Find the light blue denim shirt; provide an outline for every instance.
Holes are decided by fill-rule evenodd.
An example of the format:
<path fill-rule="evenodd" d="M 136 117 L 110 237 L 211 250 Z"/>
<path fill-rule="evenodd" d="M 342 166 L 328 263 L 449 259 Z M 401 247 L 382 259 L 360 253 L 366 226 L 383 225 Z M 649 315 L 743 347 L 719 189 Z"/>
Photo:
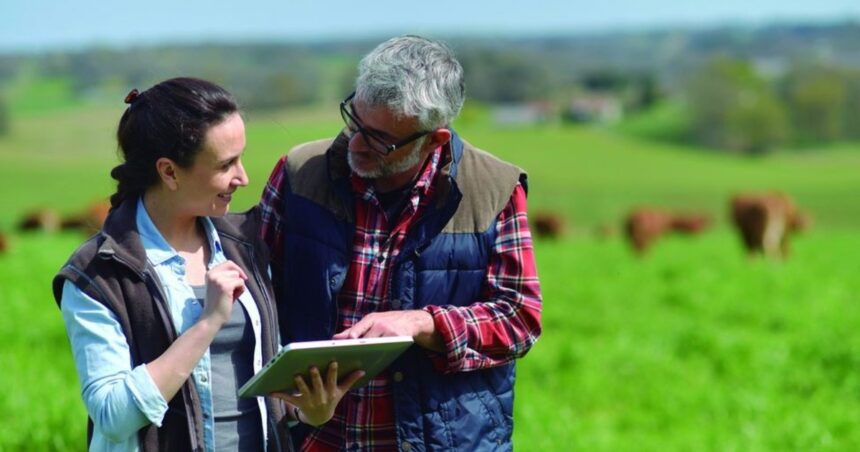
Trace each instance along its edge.
<path fill-rule="evenodd" d="M 83 400 L 95 426 L 90 451 L 139 451 L 136 431 L 150 423 L 160 426 L 168 406 L 147 370 L 145 364 L 134 365 L 127 342 L 117 318 L 107 307 L 88 296 L 67 280 L 63 288 L 61 309 L 81 384 Z M 136 223 L 149 264 L 153 267 L 164 292 L 174 326 L 179 334 L 183 333 L 199 319 L 203 309 L 185 278 L 185 261 L 165 240 L 148 215 L 142 201 L 138 201 Z M 208 349 L 191 373 L 198 392 L 204 420 L 204 446 L 207 451 L 214 451 L 214 424 L 212 402 L 210 355 Z M 255 336 L 253 367 L 256 374 L 262 367 L 261 332 L 260 313 L 247 289 L 238 300 L 247 313 Z M 217 232 L 208 218 L 202 218 L 211 253 L 208 269 L 226 261 Z M 263 433 L 267 435 L 267 413 L 263 397 L 257 399 L 263 422 Z"/>

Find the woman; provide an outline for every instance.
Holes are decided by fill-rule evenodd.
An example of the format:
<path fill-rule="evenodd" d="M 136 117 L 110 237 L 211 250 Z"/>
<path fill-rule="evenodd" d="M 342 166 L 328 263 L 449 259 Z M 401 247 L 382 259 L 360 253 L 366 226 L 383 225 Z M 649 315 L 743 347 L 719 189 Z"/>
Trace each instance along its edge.
<path fill-rule="evenodd" d="M 239 399 L 236 391 L 278 351 L 278 325 L 267 268 L 267 251 L 258 239 L 258 212 L 226 216 L 233 193 L 249 182 L 241 161 L 245 146 L 244 124 L 232 95 L 212 83 L 192 78 L 176 78 L 159 83 L 141 94 L 134 90 L 126 97 L 127 108 L 120 121 L 116 136 L 125 161 L 110 173 L 119 185 L 111 199 L 112 209 L 101 232 L 76 251 L 54 280 L 54 296 L 59 301 L 81 381 L 83 398 L 89 414 L 88 442 L 91 450 L 290 450 L 285 423 L 296 419 L 316 426 L 329 420 L 338 401 L 361 373 L 353 373 L 338 386 L 336 362 L 329 367 L 324 381 L 315 368 L 307 385 L 301 380 L 302 395 L 276 394 L 276 398 Z"/>

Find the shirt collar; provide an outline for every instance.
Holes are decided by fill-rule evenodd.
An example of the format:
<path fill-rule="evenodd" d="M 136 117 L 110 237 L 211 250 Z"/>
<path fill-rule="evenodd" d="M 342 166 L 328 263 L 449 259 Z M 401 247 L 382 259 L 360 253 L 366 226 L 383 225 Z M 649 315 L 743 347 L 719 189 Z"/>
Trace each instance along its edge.
<path fill-rule="evenodd" d="M 137 227 L 147 258 L 153 266 L 161 265 L 169 260 L 180 257 L 173 247 L 169 244 L 157 228 L 148 213 L 143 202 L 143 196 L 138 199 L 136 219 Z M 209 245 L 211 251 L 210 265 L 215 265 L 225 260 L 221 243 L 216 230 L 209 217 L 200 217 Z"/>

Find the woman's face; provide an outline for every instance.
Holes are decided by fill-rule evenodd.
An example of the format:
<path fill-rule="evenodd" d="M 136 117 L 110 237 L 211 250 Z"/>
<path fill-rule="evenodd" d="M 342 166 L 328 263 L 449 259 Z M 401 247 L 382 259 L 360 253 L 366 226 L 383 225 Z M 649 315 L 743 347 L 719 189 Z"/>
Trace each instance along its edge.
<path fill-rule="evenodd" d="M 248 184 L 248 177 L 240 160 L 246 145 L 244 123 L 239 113 L 233 113 L 220 123 L 210 128 L 206 134 L 202 150 L 197 154 L 191 168 L 177 168 L 177 195 L 180 208 L 196 216 L 223 216 L 228 212 L 233 193 L 239 188 Z"/>

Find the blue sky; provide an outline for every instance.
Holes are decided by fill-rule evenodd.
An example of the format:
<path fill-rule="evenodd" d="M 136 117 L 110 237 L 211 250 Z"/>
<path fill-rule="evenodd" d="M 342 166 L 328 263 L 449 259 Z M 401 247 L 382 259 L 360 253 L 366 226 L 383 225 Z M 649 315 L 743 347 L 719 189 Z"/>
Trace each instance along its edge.
<path fill-rule="evenodd" d="M 122 46 L 167 42 L 257 40 L 311 40 L 346 37 L 391 35 L 407 32 L 438 36 L 473 33 L 497 35 L 592 32 L 606 30 L 725 24 L 759 24 L 777 21 L 813 21 L 851 19 L 860 21 L 860 0 L 604 0 L 600 1 L 562 0 L 439 0 L 426 2 L 383 0 L 345 1 L 307 0 L 252 0 L 223 2 L 216 0 L 140 0 L 131 2 L 118 0 L 1 0 L 0 5 L 0 51 L 48 50 L 58 48 L 78 48 L 93 45 Z"/>

